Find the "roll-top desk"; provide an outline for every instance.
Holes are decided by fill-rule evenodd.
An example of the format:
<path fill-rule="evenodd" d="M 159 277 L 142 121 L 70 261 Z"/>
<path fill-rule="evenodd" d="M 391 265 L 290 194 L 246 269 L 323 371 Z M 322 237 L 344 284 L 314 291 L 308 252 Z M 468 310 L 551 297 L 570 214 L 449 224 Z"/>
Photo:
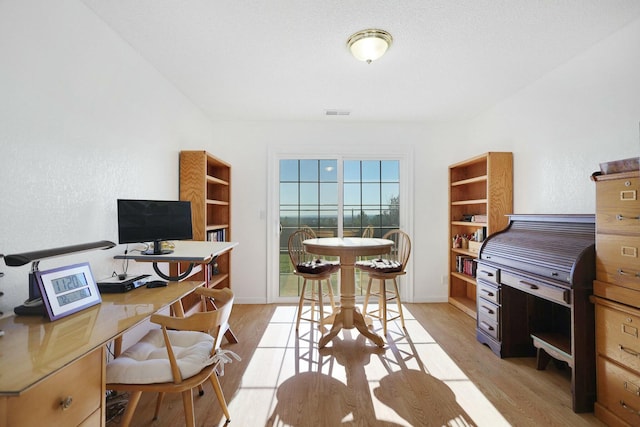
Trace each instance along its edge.
<path fill-rule="evenodd" d="M 494 353 L 501 357 L 537 356 L 538 369 L 543 369 L 550 360 L 566 363 L 572 371 L 572 407 L 575 412 L 592 412 L 596 391 L 594 349 L 594 308 L 590 301 L 594 277 L 595 217 L 591 215 L 510 215 L 507 229 L 487 237 L 480 250 L 477 271 L 477 340 L 491 348 Z"/>

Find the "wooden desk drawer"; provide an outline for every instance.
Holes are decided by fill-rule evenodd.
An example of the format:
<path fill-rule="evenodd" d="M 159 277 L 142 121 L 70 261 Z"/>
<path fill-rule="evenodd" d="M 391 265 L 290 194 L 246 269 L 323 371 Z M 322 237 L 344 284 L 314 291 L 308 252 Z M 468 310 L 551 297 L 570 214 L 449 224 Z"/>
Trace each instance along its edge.
<path fill-rule="evenodd" d="M 476 275 L 477 279 L 485 280 L 490 283 L 499 284 L 500 282 L 500 270 L 496 268 L 485 265 L 479 262 L 476 271 Z"/>
<path fill-rule="evenodd" d="M 564 305 L 569 306 L 571 302 L 570 291 L 571 290 L 554 286 L 532 279 L 501 271 L 501 282 L 504 284 L 532 295 Z"/>
<path fill-rule="evenodd" d="M 601 356 L 597 356 L 597 363 L 598 380 L 597 389 L 597 399 L 599 404 L 605 407 L 614 414 L 634 427 L 640 425 L 640 376 L 621 367 Z"/>
<path fill-rule="evenodd" d="M 481 280 L 477 280 L 477 296 L 484 299 L 492 302 L 496 304 L 500 304 L 500 290 L 497 286 L 493 286 Z"/>
<path fill-rule="evenodd" d="M 616 284 L 638 290 L 640 290 L 640 236 L 629 236 L 602 234 L 598 234 L 596 240 L 596 279 L 602 281 Z M 640 222 L 637 227 L 640 229 Z"/>
<path fill-rule="evenodd" d="M 104 391 L 102 385 L 103 353 L 101 348 L 81 358 L 72 364 L 56 372 L 51 376 L 19 396 L 7 398 L 7 426 L 16 426 L 45 425 L 50 426 L 77 426 L 82 423 L 99 409 L 104 399 Z M 67 400 L 67 409 L 63 408 Z"/>
<path fill-rule="evenodd" d="M 477 307 L 477 311 L 490 320 L 495 323 L 499 323 L 500 310 L 500 306 L 492 303 L 481 298 L 478 298 Z"/>
<path fill-rule="evenodd" d="M 490 336 L 498 341 L 501 341 L 500 331 L 498 326 L 498 322 L 494 320 L 491 316 L 488 316 L 481 312 L 478 312 L 477 316 L 478 318 L 477 324 L 479 329 L 480 329 Z"/>
<path fill-rule="evenodd" d="M 597 303 L 595 307 L 596 325 L 596 348 L 598 353 L 627 366 L 640 372 L 640 311 L 626 308 L 624 312 Z"/>
<path fill-rule="evenodd" d="M 633 234 L 638 235 L 640 232 L 638 216 L 640 215 L 640 178 L 623 179 L 597 182 L 596 191 L 596 208 L 597 212 L 596 225 L 596 229 L 598 233 L 606 232 L 609 233 Z"/>

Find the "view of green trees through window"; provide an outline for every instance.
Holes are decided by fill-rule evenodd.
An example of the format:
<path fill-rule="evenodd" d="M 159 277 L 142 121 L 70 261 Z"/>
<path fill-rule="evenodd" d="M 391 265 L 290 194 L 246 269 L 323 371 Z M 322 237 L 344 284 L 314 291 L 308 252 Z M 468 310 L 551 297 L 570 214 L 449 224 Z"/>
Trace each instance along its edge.
<path fill-rule="evenodd" d="M 309 227 L 316 233 L 317 237 L 344 237 L 361 236 L 366 227 L 373 227 L 375 237 L 381 237 L 389 230 L 399 228 L 400 191 L 399 160 L 342 160 L 342 176 L 338 175 L 338 160 L 324 159 L 289 159 L 280 161 L 280 241 L 280 297 L 298 296 L 301 285 L 299 278 L 292 274 L 293 268 L 288 256 L 288 240 L 291 233 L 300 228 Z M 356 292 L 361 295 L 361 287 L 357 276 Z M 337 288 L 337 277 L 332 281 Z"/>

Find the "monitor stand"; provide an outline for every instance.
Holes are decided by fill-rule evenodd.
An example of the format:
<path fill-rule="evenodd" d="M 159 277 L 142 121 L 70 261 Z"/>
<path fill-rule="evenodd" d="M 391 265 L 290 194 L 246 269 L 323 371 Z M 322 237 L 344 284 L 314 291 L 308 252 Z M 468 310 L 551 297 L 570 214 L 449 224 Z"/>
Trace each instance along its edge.
<path fill-rule="evenodd" d="M 155 240 L 152 244 L 152 248 L 142 252 L 143 255 L 160 255 L 169 254 L 173 252 L 173 250 L 169 249 L 162 249 L 162 240 Z"/>

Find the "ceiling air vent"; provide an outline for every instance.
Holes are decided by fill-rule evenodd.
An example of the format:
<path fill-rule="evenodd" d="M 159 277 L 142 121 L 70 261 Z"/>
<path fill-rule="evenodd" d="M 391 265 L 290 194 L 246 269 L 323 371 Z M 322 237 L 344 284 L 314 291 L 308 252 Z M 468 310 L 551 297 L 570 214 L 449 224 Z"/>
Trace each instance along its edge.
<path fill-rule="evenodd" d="M 325 115 L 328 116 L 348 116 L 350 115 L 350 111 L 344 110 L 337 110 L 333 109 L 331 110 L 325 110 Z"/>

